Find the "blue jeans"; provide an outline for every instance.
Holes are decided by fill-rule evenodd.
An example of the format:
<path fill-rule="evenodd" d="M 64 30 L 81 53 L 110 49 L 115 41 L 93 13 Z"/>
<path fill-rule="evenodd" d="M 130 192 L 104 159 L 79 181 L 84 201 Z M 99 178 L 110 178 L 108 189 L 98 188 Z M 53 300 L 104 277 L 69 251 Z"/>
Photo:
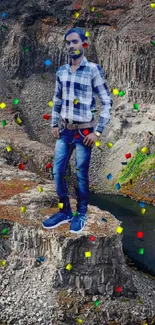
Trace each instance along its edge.
<path fill-rule="evenodd" d="M 73 151 L 76 147 L 76 172 L 78 184 L 78 187 L 76 191 L 77 199 L 77 211 L 83 213 L 87 213 L 87 208 L 89 196 L 89 178 L 88 174 L 92 148 L 91 146 L 85 146 L 83 143 L 84 138 L 87 136 L 82 133 L 86 129 L 73 130 L 69 130 L 63 126 L 61 126 L 59 134 L 60 134 L 60 138 L 56 140 L 55 151 L 54 163 L 53 170 L 54 179 L 56 184 L 56 190 L 59 197 L 59 203 L 64 203 L 62 210 L 60 210 L 64 212 L 71 211 L 69 199 L 68 194 L 68 188 L 67 183 L 65 178 L 67 166 Z M 94 127 L 86 128 L 90 133 L 94 132 Z M 75 137 L 76 133 L 79 137 Z"/>

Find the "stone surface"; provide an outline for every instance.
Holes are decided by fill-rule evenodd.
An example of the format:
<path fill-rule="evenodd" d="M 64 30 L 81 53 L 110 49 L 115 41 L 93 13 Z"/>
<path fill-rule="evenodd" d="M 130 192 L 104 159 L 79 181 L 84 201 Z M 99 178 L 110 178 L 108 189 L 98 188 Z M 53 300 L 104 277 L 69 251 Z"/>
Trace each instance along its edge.
<path fill-rule="evenodd" d="M 54 284 L 56 287 L 60 285 L 61 287 L 70 285 L 79 289 L 84 289 L 84 293 L 95 294 L 101 293 L 105 295 L 109 293 L 113 294 L 116 286 L 124 286 L 123 294 L 130 294 L 132 291 L 136 293 L 136 289 L 132 284 L 131 274 L 127 271 L 124 273 L 123 267 L 124 259 L 122 249 L 122 236 L 116 233 L 116 229 L 120 223 L 109 212 L 101 211 L 96 207 L 87 206 L 91 211 L 85 227 L 81 234 L 71 234 L 69 231 L 69 225 L 63 225 L 53 231 L 48 231 L 41 228 L 41 221 L 49 216 L 43 215 L 48 205 L 50 207 L 56 203 L 56 197 L 54 187 L 49 182 L 44 179 L 43 182 L 34 174 L 17 170 L 14 172 L 13 167 L 8 168 L 4 164 L 0 168 L 3 172 L 1 174 L 0 186 L 2 190 L 0 203 L 1 229 L 5 228 L 9 228 L 9 236 L 8 240 L 2 238 L 2 242 L 1 259 L 6 259 L 8 253 L 8 259 L 7 263 L 14 261 L 12 268 L 17 269 L 28 267 L 34 267 L 36 256 L 43 256 L 51 261 L 53 266 L 55 260 L 55 268 L 59 266 Z M 73 265 L 73 270 L 70 272 L 65 268 L 68 263 Z M 10 186 L 16 192 L 20 192 L 16 195 L 11 195 L 14 191 L 7 192 Z M 92 256 L 89 258 L 85 258 L 85 251 L 90 251 Z M 26 185 L 31 188 L 24 192 L 19 190 Z M 95 233 L 96 240 L 93 242 L 88 238 Z M 26 205 L 26 212 L 22 213 L 19 208 Z M 76 204 L 75 200 L 71 199 L 69 200 L 74 203 L 75 210 Z M 38 189 L 40 186 L 44 190 L 40 193 Z M 33 186 L 38 182 L 38 188 Z M 103 217 L 106 221 L 101 221 Z M 8 225 L 4 220 L 8 220 Z M 4 173 L 5 175 L 5 184 L 4 181 Z M 14 255 L 19 258 L 15 259 Z"/>
<path fill-rule="evenodd" d="M 48 101 L 52 100 L 55 86 L 55 72 L 59 66 L 67 63 L 67 54 L 63 42 L 63 37 L 66 30 L 72 26 L 79 25 L 91 31 L 88 48 L 84 52 L 88 59 L 101 65 L 105 73 L 105 78 L 109 89 L 117 88 L 125 90 L 125 97 L 119 97 L 113 96 L 114 103 L 111 112 L 111 120 L 101 137 L 103 150 L 101 151 L 94 146 L 92 153 L 92 158 L 90 166 L 90 181 L 95 185 L 95 192 L 99 187 L 102 193 L 126 194 L 121 191 L 116 190 L 114 185 L 107 181 L 106 175 L 112 172 L 114 181 L 117 177 L 122 167 L 119 157 L 124 158 L 126 151 L 134 151 L 149 144 L 150 153 L 155 153 L 154 105 L 155 101 L 154 78 L 154 46 L 149 43 L 155 26 L 154 12 L 146 1 L 113 1 L 109 2 L 101 0 L 96 3 L 96 11 L 90 13 L 88 1 L 78 3 L 80 19 L 73 19 L 73 13 L 77 4 L 70 2 L 39 1 L 17 2 L 13 0 L 10 5 L 8 1 L 1 1 L 0 10 L 9 10 L 9 18 L 3 21 L 9 31 L 1 31 L 0 38 L 2 49 L 0 56 L 0 84 L 1 90 L 0 101 L 6 101 L 7 109 L 2 113 L 9 124 L 5 127 L 7 133 L 12 129 L 17 130 L 12 116 L 11 125 L 9 113 L 19 111 L 23 121 L 23 128 L 29 135 L 30 139 L 42 142 L 54 151 L 53 140 L 51 133 L 50 121 L 43 120 L 43 113 L 51 114 L 51 109 L 48 105 Z M 75 164 L 75 153 L 74 151 L 70 161 L 72 172 L 72 177 L 76 183 Z M 130 188 L 125 190 L 129 196 L 134 197 L 138 191 L 136 187 L 131 193 Z M 48 57 L 52 59 L 52 65 L 47 68 L 43 62 Z M 15 96 L 20 98 L 20 103 L 16 106 L 12 104 L 12 100 Z M 96 123 L 100 110 L 100 101 L 97 100 L 97 112 L 95 117 Z M 114 146 L 110 151 L 106 146 L 107 141 L 113 142 Z M 133 111 L 134 102 L 139 102 L 139 111 Z M 129 144 L 131 139 L 136 143 L 133 147 Z M 113 158 L 117 147 L 117 160 Z M 30 47 L 28 51 L 24 52 L 25 45 Z M 102 17 L 97 19 L 97 13 Z M 153 135 L 148 135 L 149 130 Z M 139 198 L 142 196 L 139 191 Z"/>
<path fill-rule="evenodd" d="M 29 171 L 19 169 L 15 166 L 8 165 L 5 161 L 1 159 L 0 170 L 0 217 L 0 230 L 8 228 L 8 238 L 0 238 L 0 253 L 1 259 L 6 261 L 6 266 L 0 268 L 0 285 L 1 289 L 0 306 L 0 320 L 9 324 L 52 324 L 56 325 L 74 323 L 78 317 L 88 324 L 95 324 L 99 322 L 109 325 L 111 321 L 122 324 L 131 320 L 132 324 L 137 320 L 137 324 L 143 324 L 142 321 L 147 318 L 151 320 L 154 314 L 155 302 L 155 291 L 154 280 L 128 266 L 123 255 L 122 246 L 122 235 L 116 233 L 117 226 L 122 224 L 113 215 L 94 206 L 88 205 L 88 220 L 82 233 L 76 235 L 69 233 L 69 225 L 63 225 L 50 231 L 44 229 L 41 224 L 43 220 L 57 211 L 58 200 L 56 193 L 54 181 L 49 180 Z M 72 211 L 76 211 L 76 200 L 70 196 Z M 92 255 L 90 258 L 85 258 L 84 251 L 91 251 Z M 45 257 L 45 262 L 39 263 L 35 260 L 41 256 Z M 117 285 L 123 289 L 121 293 L 114 292 Z M 94 242 L 88 240 L 92 234 L 97 238 Z M 66 270 L 66 266 L 70 263 L 73 267 L 71 271 Z M 26 205 L 26 212 L 22 213 L 19 208 Z M 98 307 L 94 305 L 97 300 L 101 301 Z M 39 187 L 43 188 L 42 192 L 38 191 Z M 29 187 L 24 191 L 25 185 Z M 101 221 L 103 217 L 107 222 Z"/>

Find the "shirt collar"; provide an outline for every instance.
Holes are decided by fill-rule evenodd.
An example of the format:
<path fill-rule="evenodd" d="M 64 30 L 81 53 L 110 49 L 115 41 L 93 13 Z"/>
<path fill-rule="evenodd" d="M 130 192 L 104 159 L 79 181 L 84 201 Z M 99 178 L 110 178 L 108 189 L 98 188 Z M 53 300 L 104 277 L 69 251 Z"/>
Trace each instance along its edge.
<path fill-rule="evenodd" d="M 80 64 L 79 67 L 81 66 L 85 66 L 86 65 L 88 61 L 86 57 L 84 55 L 83 59 Z M 67 64 L 67 67 L 70 71 L 71 65 L 70 64 Z"/>

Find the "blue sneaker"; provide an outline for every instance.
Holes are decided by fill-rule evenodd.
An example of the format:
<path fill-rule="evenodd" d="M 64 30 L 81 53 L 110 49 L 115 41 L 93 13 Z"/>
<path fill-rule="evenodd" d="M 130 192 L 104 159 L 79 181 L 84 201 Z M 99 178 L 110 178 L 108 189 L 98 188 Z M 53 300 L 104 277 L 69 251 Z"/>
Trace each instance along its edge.
<path fill-rule="evenodd" d="M 60 211 L 56 213 L 47 219 L 42 222 L 42 224 L 43 228 L 48 229 L 56 228 L 57 227 L 62 224 L 68 223 L 69 222 L 73 219 L 73 215 L 72 212 L 66 213 Z"/>
<path fill-rule="evenodd" d="M 82 229 L 83 231 L 85 225 L 85 221 L 86 221 L 88 217 L 87 213 L 83 214 L 83 213 L 78 212 L 78 215 L 73 217 L 72 222 L 71 220 L 70 231 L 72 233 L 77 233 L 82 232 Z"/>

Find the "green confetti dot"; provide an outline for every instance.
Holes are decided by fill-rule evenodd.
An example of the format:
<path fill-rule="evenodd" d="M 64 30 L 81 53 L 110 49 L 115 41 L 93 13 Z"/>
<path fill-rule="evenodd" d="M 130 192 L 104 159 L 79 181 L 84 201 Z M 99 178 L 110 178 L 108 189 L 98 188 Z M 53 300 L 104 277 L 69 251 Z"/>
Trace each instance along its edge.
<path fill-rule="evenodd" d="M 142 254 L 140 255 L 144 254 L 144 248 L 140 248 L 139 250 L 139 254 Z"/>
<path fill-rule="evenodd" d="M 2 30 L 7 30 L 7 27 L 3 25 L 1 26 L 2 28 Z"/>
<path fill-rule="evenodd" d="M 5 126 L 6 124 L 6 120 L 2 120 L 1 122 L 2 126 Z"/>
<path fill-rule="evenodd" d="M 139 104 L 136 103 L 134 104 L 133 105 L 134 110 L 138 110 L 139 108 Z"/>
<path fill-rule="evenodd" d="M 16 105 L 19 103 L 19 99 L 15 98 L 13 101 L 13 104 Z"/>
<path fill-rule="evenodd" d="M 26 47 L 24 47 L 24 52 L 25 52 L 29 51 L 30 47 L 30 45 Z"/>
<path fill-rule="evenodd" d="M 118 96 L 123 97 L 125 95 L 125 91 L 120 91 L 118 95 Z"/>
<path fill-rule="evenodd" d="M 94 303 L 95 306 L 97 307 L 100 303 L 99 299 L 98 301 L 97 299 Z"/>
<path fill-rule="evenodd" d="M 2 234 L 5 235 L 8 233 L 8 228 L 4 228 L 2 231 Z"/>

